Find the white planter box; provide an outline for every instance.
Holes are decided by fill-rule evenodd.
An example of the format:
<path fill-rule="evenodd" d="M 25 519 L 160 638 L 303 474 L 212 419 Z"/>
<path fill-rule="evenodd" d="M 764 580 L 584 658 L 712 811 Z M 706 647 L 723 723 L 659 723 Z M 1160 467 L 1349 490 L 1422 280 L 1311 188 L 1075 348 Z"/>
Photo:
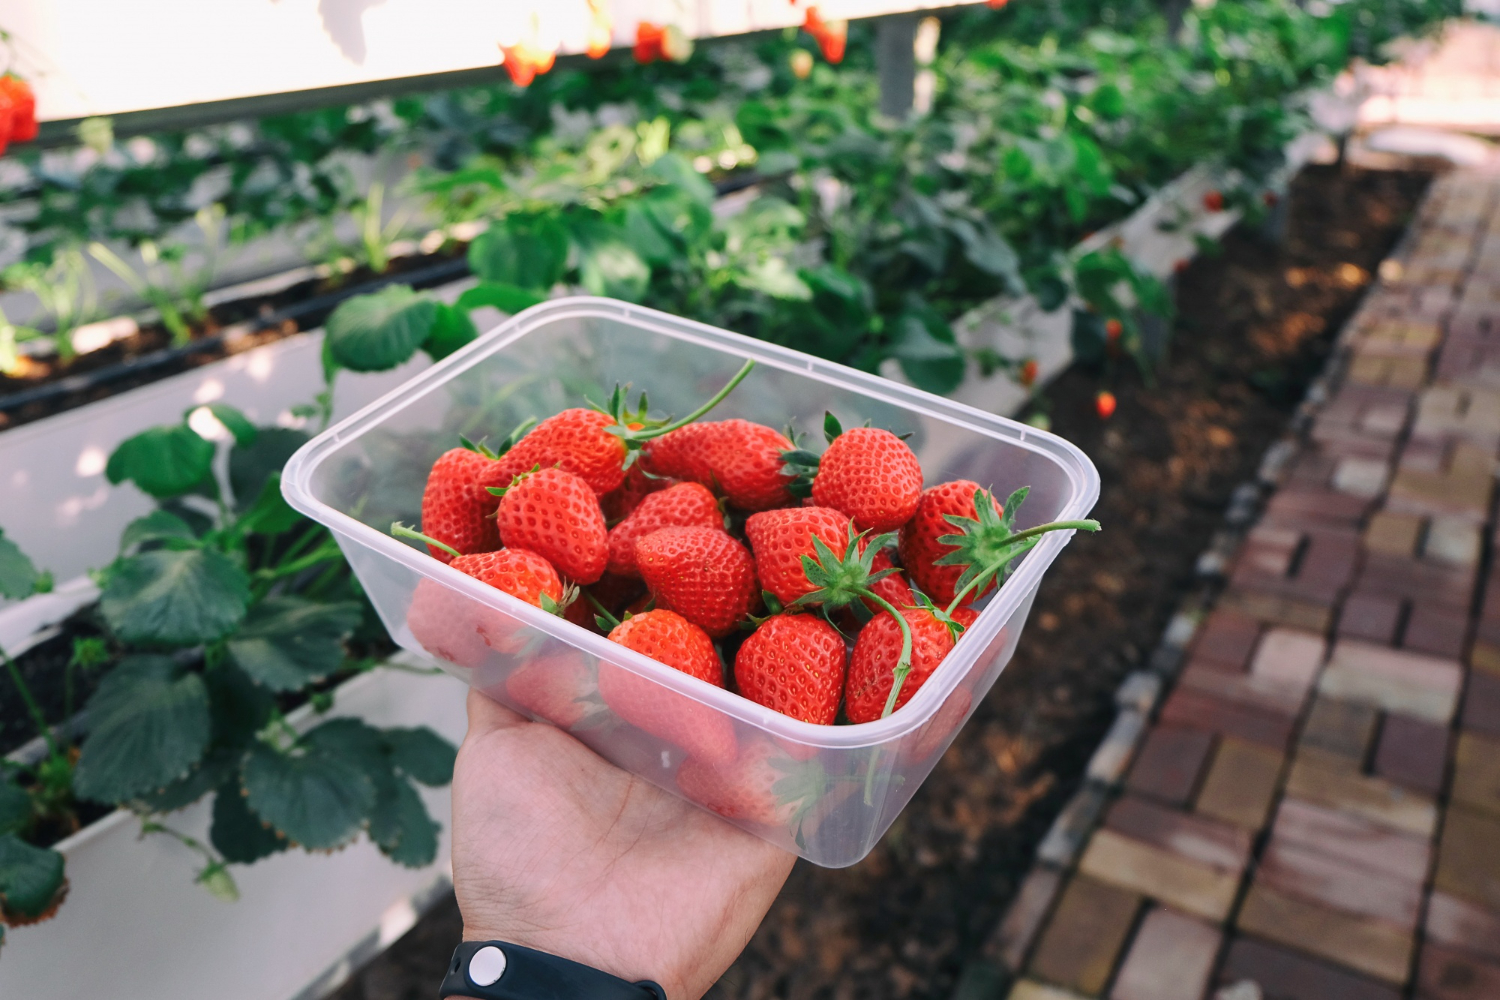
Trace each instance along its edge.
<path fill-rule="evenodd" d="M 446 890 L 449 880 L 449 790 L 422 789 L 428 808 L 443 827 L 437 862 L 419 871 L 397 866 L 365 838 L 330 856 L 291 851 L 231 870 L 242 895 L 236 903 L 219 901 L 192 880 L 202 858 L 166 835 L 139 836 L 139 822 L 129 812 L 115 812 L 56 846 L 66 857 L 70 894 L 54 920 L 8 932 L 0 960 L 0 996 L 12 1000 L 67 1000 L 90 997 L 118 1000 L 288 1000 L 320 996 L 410 927 L 425 904 Z M 450 677 L 381 670 L 353 679 L 338 689 L 333 714 L 358 716 L 378 726 L 430 726 L 457 744 L 465 734 L 465 685 Z M 210 798 L 166 818 L 172 828 L 206 841 L 211 812 Z"/>

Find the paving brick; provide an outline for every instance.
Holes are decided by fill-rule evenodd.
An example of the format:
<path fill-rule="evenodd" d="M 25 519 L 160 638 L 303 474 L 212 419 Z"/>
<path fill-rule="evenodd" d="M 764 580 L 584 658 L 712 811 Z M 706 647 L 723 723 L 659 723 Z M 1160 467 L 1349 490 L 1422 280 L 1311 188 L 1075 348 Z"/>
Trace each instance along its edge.
<path fill-rule="evenodd" d="M 986 955 L 998 960 L 1008 971 L 1015 973 L 1022 969 L 1027 955 L 1062 888 L 1063 878 L 1059 870 L 1046 866 L 1034 866 L 1023 881 L 1003 919 L 983 948 Z"/>
<path fill-rule="evenodd" d="M 1386 715 L 1383 721 L 1373 761 L 1373 773 L 1398 784 L 1435 797 L 1441 789 L 1446 770 L 1450 731 L 1447 727 L 1392 713 Z"/>
<path fill-rule="evenodd" d="M 1500 997 L 1500 964 L 1496 964 L 1445 946 L 1428 942 L 1423 947 L 1419 962 L 1418 977 L 1418 996 L 1424 1000 L 1493 1000 Z"/>
<path fill-rule="evenodd" d="M 1354 865 L 1412 884 L 1421 884 L 1426 881 L 1433 846 L 1428 838 L 1390 829 L 1358 815 L 1295 798 L 1284 798 L 1277 812 L 1272 837 L 1272 844 L 1283 843 L 1325 850 L 1332 844 L 1342 857 Z"/>
<path fill-rule="evenodd" d="M 1223 935 L 1218 928 L 1158 906 L 1148 913 L 1137 932 L 1118 974 L 1110 994 L 1111 1000 L 1200 1000 L 1207 986 Z"/>
<path fill-rule="evenodd" d="M 1500 817 L 1500 740 L 1489 738 L 1473 732 L 1464 732 L 1459 735 L 1456 755 L 1452 799 L 1480 811 Z"/>
<path fill-rule="evenodd" d="M 1366 917 L 1353 916 L 1297 899 L 1257 882 L 1250 890 L 1239 913 L 1237 924 L 1242 931 L 1337 962 L 1370 976 L 1399 986 L 1407 980 L 1413 942 L 1413 934 L 1392 924 Z"/>
<path fill-rule="evenodd" d="M 1465 694 L 1462 726 L 1467 729 L 1494 736 L 1500 736 L 1500 675 L 1491 674 L 1486 670 L 1476 670 L 1469 678 L 1468 688 Z"/>
<path fill-rule="evenodd" d="M 1382 919 L 1405 929 L 1415 929 L 1422 893 L 1421 883 L 1378 874 L 1347 859 L 1347 848 L 1335 842 L 1323 843 L 1314 848 L 1292 843 L 1284 839 L 1274 840 L 1261 859 L 1256 876 L 1257 880 L 1282 893 L 1346 913 Z"/>
<path fill-rule="evenodd" d="M 1321 635 L 1288 628 L 1273 628 L 1263 636 L 1250 664 L 1250 674 L 1255 678 L 1281 686 L 1290 693 L 1295 693 L 1298 701 L 1308 691 L 1324 659 L 1327 644 Z"/>
<path fill-rule="evenodd" d="M 1193 814 L 1167 808 L 1142 798 L 1126 795 L 1111 807 L 1106 817 L 1105 826 L 1123 835 L 1169 850 L 1186 858 L 1229 871 L 1241 871 L 1249 860 L 1252 839 L 1244 830 Z"/>
<path fill-rule="evenodd" d="M 1401 620 L 1403 603 L 1401 598 L 1355 590 L 1344 602 L 1339 613 L 1337 631 L 1339 636 L 1364 639 L 1383 644 L 1393 643 Z"/>
<path fill-rule="evenodd" d="M 1287 746 L 1294 720 L 1290 714 L 1269 711 L 1233 702 L 1180 686 L 1167 700 L 1160 717 L 1162 721 L 1173 725 L 1192 726 L 1282 750 Z"/>
<path fill-rule="evenodd" d="M 1099 996 L 1109 979 L 1141 905 L 1140 896 L 1082 877 L 1075 877 L 1067 886 L 1033 956 L 1029 969 L 1031 976 L 1091 996 Z"/>
<path fill-rule="evenodd" d="M 1329 627 L 1333 616 L 1332 609 L 1326 604 L 1318 604 L 1254 590 L 1232 588 L 1219 599 L 1221 607 L 1268 623 L 1285 625 L 1317 632 L 1325 631 Z"/>
<path fill-rule="evenodd" d="M 1428 559 L 1463 568 L 1472 568 L 1478 565 L 1482 548 L 1482 537 L 1478 526 L 1471 521 L 1457 518 L 1434 518 L 1429 526 L 1423 546 L 1423 555 Z"/>
<path fill-rule="evenodd" d="M 1352 527 L 1363 520 L 1371 505 L 1369 500 L 1329 490 L 1298 488 L 1286 488 L 1278 492 L 1267 504 L 1265 518 L 1267 522 L 1289 526 L 1319 526 Z"/>
<path fill-rule="evenodd" d="M 1465 950 L 1492 961 L 1500 961 L 1500 913 L 1483 908 L 1443 892 L 1434 892 L 1430 898 L 1424 924 L 1427 939 Z"/>
<path fill-rule="evenodd" d="M 1487 514 L 1493 485 L 1492 459 L 1484 450 L 1464 442 L 1453 447 L 1447 468 L 1440 471 L 1426 471 L 1402 467 L 1393 477 L 1387 497 L 1387 506 L 1391 509 L 1427 514 L 1459 516 L 1482 522 Z"/>
<path fill-rule="evenodd" d="M 1469 654 L 1469 661 L 1476 671 L 1481 671 L 1500 678 L 1500 621 L 1481 621 L 1478 626 L 1476 637 Z"/>
<path fill-rule="evenodd" d="M 1352 639 L 1343 639 L 1337 643 L 1329 663 L 1320 678 L 1319 691 L 1330 696 L 1366 702 L 1390 711 L 1402 713 L 1444 725 L 1452 719 L 1462 678 L 1462 668 L 1458 662 L 1388 648 Z"/>
<path fill-rule="evenodd" d="M 1454 803 L 1446 812 L 1438 854 L 1438 862 L 1434 885 L 1436 889 L 1493 911 L 1500 911 L 1500 851 L 1495 848 L 1500 842 L 1500 819 L 1472 810 L 1460 803 Z"/>
<path fill-rule="evenodd" d="M 1262 624 L 1253 618 L 1223 610 L 1216 610 L 1207 617 L 1200 629 L 1192 648 L 1193 658 L 1218 664 L 1236 671 L 1245 669 L 1262 631 Z"/>
<path fill-rule="evenodd" d="M 1283 754 L 1257 745 L 1226 737 L 1220 741 L 1195 803 L 1197 812 L 1257 832 L 1264 826 L 1277 786 L 1284 759 Z"/>
<path fill-rule="evenodd" d="M 1424 602 L 1466 612 L 1472 603 L 1476 577 L 1474 570 L 1417 559 L 1368 553 L 1356 579 L 1353 591 Z"/>
<path fill-rule="evenodd" d="M 1376 777 L 1364 776 L 1329 764 L 1304 750 L 1295 762 L 1287 781 L 1286 794 L 1357 815 L 1390 828 L 1429 838 L 1436 825 L 1436 808 L 1431 799 Z"/>
<path fill-rule="evenodd" d="M 1345 758 L 1362 765 L 1371 746 L 1379 720 L 1379 711 L 1370 705 L 1320 695 L 1315 701 L 1302 730 L 1299 744 L 1304 747 L 1311 747 Z"/>
<path fill-rule="evenodd" d="M 1402 646 L 1412 651 L 1457 660 L 1463 652 L 1467 633 L 1468 615 L 1465 611 L 1419 601 L 1412 605 L 1402 641 Z"/>
<path fill-rule="evenodd" d="M 1213 736 L 1210 732 L 1167 725 L 1157 725 L 1147 736 L 1125 783 L 1128 789 L 1178 805 L 1185 805 L 1192 796 L 1213 744 Z"/>
<path fill-rule="evenodd" d="M 1265 1000 L 1400 1000 L 1400 991 L 1386 984 L 1364 977 L 1344 968 L 1253 938 L 1241 936 L 1232 941 L 1219 975 L 1221 984 L 1247 980 L 1259 984 Z"/>
<path fill-rule="evenodd" d="M 1071 867 L 1102 813 L 1107 797 L 1107 790 L 1096 783 L 1086 783 L 1070 800 L 1057 816 L 1037 849 L 1037 857 L 1041 861 L 1061 867 Z"/>
<path fill-rule="evenodd" d="M 1306 690 L 1281 681 L 1252 673 L 1230 673 L 1196 661 L 1189 664 L 1178 679 L 1179 686 L 1237 704 L 1278 714 L 1297 715 L 1306 697 Z"/>
<path fill-rule="evenodd" d="M 1331 485 L 1336 491 L 1367 499 L 1377 498 L 1383 494 L 1386 481 L 1390 471 L 1387 463 L 1375 459 L 1355 457 L 1345 457 L 1338 462 L 1331 479 Z"/>
<path fill-rule="evenodd" d="M 1214 921 L 1224 921 L 1232 907 L 1240 879 L 1239 873 L 1224 871 L 1186 859 L 1176 854 L 1124 836 L 1108 829 L 1100 829 L 1092 838 L 1080 862 L 1080 871 L 1102 882 L 1145 895 L 1189 913 Z"/>
<path fill-rule="evenodd" d="M 1081 1000 L 1080 995 L 1069 990 L 1060 989 L 1034 980 L 1026 979 L 1017 982 L 1008 995 L 1008 1000 Z"/>
<path fill-rule="evenodd" d="M 1424 520 L 1420 515 L 1382 511 L 1372 515 L 1363 536 L 1363 544 L 1367 550 L 1395 556 L 1408 557 L 1414 555 L 1422 532 Z"/>

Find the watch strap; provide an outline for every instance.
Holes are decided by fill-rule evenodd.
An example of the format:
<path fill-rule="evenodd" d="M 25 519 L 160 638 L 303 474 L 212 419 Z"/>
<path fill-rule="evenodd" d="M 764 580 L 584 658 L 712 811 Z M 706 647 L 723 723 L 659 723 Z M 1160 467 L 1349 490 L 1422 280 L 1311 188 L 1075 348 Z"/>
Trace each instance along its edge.
<path fill-rule="evenodd" d="M 467 997 L 476 1000 L 666 1000 L 664 988 L 651 981 L 632 983 L 583 964 L 518 945 L 498 941 L 462 942 L 456 949 L 440 988 L 440 998 Z"/>

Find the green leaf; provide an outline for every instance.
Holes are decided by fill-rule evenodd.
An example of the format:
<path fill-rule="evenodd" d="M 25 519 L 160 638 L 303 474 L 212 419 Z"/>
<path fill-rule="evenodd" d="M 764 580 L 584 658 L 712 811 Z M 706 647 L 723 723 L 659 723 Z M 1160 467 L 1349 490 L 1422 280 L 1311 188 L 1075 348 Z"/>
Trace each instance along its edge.
<path fill-rule="evenodd" d="M 733 280 L 739 287 L 761 292 L 774 298 L 798 301 L 807 301 L 813 299 L 813 291 L 787 263 L 782 257 L 772 257 L 740 272 Z"/>
<path fill-rule="evenodd" d="M 306 739 L 286 753 L 260 743 L 252 748 L 241 771 L 250 809 L 297 845 L 314 851 L 337 848 L 355 837 L 375 806 L 376 788 L 361 762 L 338 750 Z"/>
<path fill-rule="evenodd" d="M 221 403 L 211 403 L 205 405 L 213 415 L 230 433 L 238 446 L 248 446 L 254 443 L 258 435 L 258 428 L 237 408 Z M 188 411 L 189 415 L 197 407 L 193 407 Z"/>
<path fill-rule="evenodd" d="M 514 214 L 493 223 L 471 243 L 468 253 L 469 266 L 482 281 L 508 285 L 544 294 L 562 279 L 568 256 L 567 233 L 559 222 L 553 217 Z"/>
<path fill-rule="evenodd" d="M 419 868 L 432 863 L 437 855 L 439 826 L 431 818 L 416 788 L 406 779 L 391 776 L 381 783 L 369 825 L 370 838 L 393 860 L 406 867 Z"/>
<path fill-rule="evenodd" d="M 140 794 L 135 797 L 136 801 L 157 813 L 169 813 L 190 805 L 237 774 L 242 751 L 231 751 L 216 750 L 209 753 L 183 777 L 161 789 Z"/>
<path fill-rule="evenodd" d="M 242 670 L 232 662 L 226 660 L 217 663 L 203 675 L 210 699 L 214 746 L 238 754 L 269 721 L 275 708 L 275 698 L 271 691 L 257 684 Z"/>
<path fill-rule="evenodd" d="M 327 345 L 330 357 L 339 365 L 352 371 L 365 372 L 389 370 L 409 360 L 428 337 L 437 318 L 440 303 L 406 285 L 390 285 L 376 292 L 346 300 L 328 318 L 325 324 Z"/>
<path fill-rule="evenodd" d="M 33 919 L 41 917 L 52 907 L 64 883 L 64 859 L 58 852 L 26 844 L 13 835 L 0 836 L 0 909 L 7 915 L 16 914 L 23 918 Z"/>
<path fill-rule="evenodd" d="M 939 394 L 950 392 L 962 381 L 966 366 L 965 358 L 947 324 L 924 303 L 909 301 L 907 308 L 895 321 L 896 338 L 890 353 L 900 361 L 904 374 L 919 388 Z"/>
<path fill-rule="evenodd" d="M 338 668 L 344 658 L 344 642 L 361 621 L 361 608 L 355 603 L 322 604 L 295 597 L 270 597 L 252 608 L 241 626 L 227 643 L 228 652 L 236 664 L 251 678 L 272 691 L 293 691 L 324 678 Z"/>
<path fill-rule="evenodd" d="M 2 782 L 0 786 L 0 835 L 19 832 L 28 825 L 32 817 L 32 806 L 29 794 L 13 782 Z"/>
<path fill-rule="evenodd" d="M 421 348 L 435 361 L 439 361 L 475 340 L 479 334 L 466 309 L 440 303 L 436 317 L 428 336 Z"/>
<path fill-rule="evenodd" d="M 39 575 L 32 562 L 15 543 L 5 537 L 0 529 L 0 597 L 16 600 L 21 600 L 32 595 L 36 591 Z"/>
<path fill-rule="evenodd" d="M 280 473 L 295 451 L 309 440 L 309 435 L 299 430 L 273 427 L 260 429 L 254 442 L 248 445 L 237 445 L 230 450 L 228 467 L 229 483 L 238 506 L 242 511 L 259 500 L 265 483 L 272 473 Z"/>
<path fill-rule="evenodd" d="M 127 480 L 132 481 L 142 490 L 159 500 L 183 495 L 193 491 L 211 477 L 211 466 L 215 451 L 215 446 L 184 424 L 150 429 L 123 441 L 110 456 L 105 470 L 108 481 L 117 485 Z"/>
<path fill-rule="evenodd" d="M 448 741 L 427 727 L 411 728 L 389 728 L 382 731 L 393 764 L 408 776 L 425 785 L 437 787 L 449 784 L 452 779 L 456 748 Z"/>
<path fill-rule="evenodd" d="M 241 525 L 245 530 L 264 535 L 271 536 L 291 530 L 306 520 L 303 515 L 288 504 L 281 491 L 281 472 L 275 471 L 267 478 L 256 501 L 244 514 Z"/>
<path fill-rule="evenodd" d="M 211 726 L 207 691 L 200 675 L 185 672 L 173 659 L 164 656 L 138 655 L 127 657 L 104 678 L 87 705 L 90 729 L 75 771 L 74 784 L 79 796 L 99 802 L 117 803 L 165 786 L 185 776 L 202 757 L 209 743 Z"/>
<path fill-rule="evenodd" d="M 237 774 L 217 788 L 212 813 L 210 840 L 214 847 L 226 861 L 247 864 L 288 849 L 289 843 L 250 809 Z"/>
<path fill-rule="evenodd" d="M 100 612 L 114 634 L 126 643 L 156 646 L 191 646 L 214 641 L 229 632 L 243 619 L 250 599 L 249 581 L 244 571 L 225 555 L 213 549 L 159 550 L 143 553 L 118 561 L 98 602 Z"/>
<path fill-rule="evenodd" d="M 207 864 L 195 877 L 194 882 L 203 886 L 214 897 L 224 902 L 236 902 L 240 897 L 239 889 L 225 863 L 216 861 Z"/>
<path fill-rule="evenodd" d="M 159 542 L 175 548 L 197 546 L 198 537 L 192 526 L 176 514 L 162 509 L 158 509 L 131 522 L 122 534 L 121 552 L 149 543 Z"/>
<path fill-rule="evenodd" d="M 650 268 L 625 239 L 623 231 L 598 219 L 579 221 L 572 230 L 580 252 L 579 272 L 580 282 L 591 294 L 638 302 L 644 295 L 650 280 Z"/>
<path fill-rule="evenodd" d="M 512 315 L 545 301 L 545 296 L 517 286 L 495 282 L 482 282 L 460 294 L 457 303 L 459 309 L 470 310 L 484 306 L 493 307 L 504 313 Z"/>

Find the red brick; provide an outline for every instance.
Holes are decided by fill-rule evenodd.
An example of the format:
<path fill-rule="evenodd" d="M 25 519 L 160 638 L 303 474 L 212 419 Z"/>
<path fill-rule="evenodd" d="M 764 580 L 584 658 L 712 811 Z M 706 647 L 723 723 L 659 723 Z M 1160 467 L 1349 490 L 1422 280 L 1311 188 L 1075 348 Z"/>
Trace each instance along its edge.
<path fill-rule="evenodd" d="M 1415 558 L 1405 558 L 1368 552 L 1355 585 L 1355 590 L 1392 597 L 1419 600 L 1459 611 L 1467 611 L 1472 599 L 1476 576 L 1473 570 L 1446 566 Z"/>
<path fill-rule="evenodd" d="M 1467 612 L 1418 601 L 1413 603 L 1401 644 L 1406 648 L 1449 658 L 1459 658 L 1464 648 L 1468 617 Z"/>
<path fill-rule="evenodd" d="M 1179 684 L 1186 688 L 1242 705 L 1274 712 L 1294 714 L 1298 713 L 1306 696 L 1305 688 L 1299 691 L 1282 684 L 1275 683 L 1249 673 L 1229 673 L 1195 661 L 1187 667 L 1179 677 Z"/>
<path fill-rule="evenodd" d="M 1056 910 L 1039 943 L 1030 965 L 1031 974 L 1041 979 L 1096 997 L 1106 985 L 1142 904 L 1139 896 L 1079 876 L 1074 878 L 1064 891 Z"/>
<path fill-rule="evenodd" d="M 1305 747 L 1312 747 L 1347 759 L 1362 767 L 1376 729 L 1379 713 L 1375 707 L 1361 703 L 1320 696 L 1315 702 L 1301 733 L 1299 744 Z"/>
<path fill-rule="evenodd" d="M 1137 933 L 1110 993 L 1111 1000 L 1200 1000 L 1207 986 L 1223 933 L 1218 928 L 1168 909 L 1156 908 L 1148 913 Z"/>
<path fill-rule="evenodd" d="M 1357 974 L 1345 968 L 1249 937 L 1239 937 L 1231 945 L 1218 977 L 1220 984 L 1229 984 L 1245 980 L 1257 983 L 1262 989 L 1264 1000 L 1400 1000 L 1400 990 Z"/>
<path fill-rule="evenodd" d="M 1418 972 L 1418 996 L 1424 1000 L 1495 1000 L 1500 997 L 1500 966 L 1444 946 L 1428 942 L 1422 949 Z"/>
<path fill-rule="evenodd" d="M 1439 891 L 1431 895 L 1424 924 L 1426 936 L 1429 940 L 1465 950 L 1492 961 L 1500 962 L 1500 914 Z"/>
<path fill-rule="evenodd" d="M 1397 714 L 1386 714 L 1382 725 L 1374 759 L 1374 773 L 1396 783 L 1434 796 L 1441 790 L 1446 769 L 1450 732 L 1449 728 Z"/>
<path fill-rule="evenodd" d="M 1371 501 L 1330 490 L 1285 489 L 1277 493 L 1267 506 L 1265 520 L 1291 526 L 1346 526 L 1360 523 L 1371 506 Z"/>
<path fill-rule="evenodd" d="M 1473 671 L 1470 676 L 1468 687 L 1463 700 L 1462 727 L 1493 736 L 1500 736 L 1500 677 L 1484 671 Z"/>
<path fill-rule="evenodd" d="M 1008 971 L 1017 974 L 1023 967 L 1025 958 L 1062 888 L 1062 874 L 1055 869 L 1036 865 L 1023 881 L 1004 918 L 985 947 L 986 953 L 1000 960 Z"/>
<path fill-rule="evenodd" d="M 1213 745 L 1213 735 L 1209 732 L 1159 724 L 1148 735 L 1124 784 L 1130 790 L 1155 797 L 1175 805 L 1185 805 L 1191 798 Z"/>
<path fill-rule="evenodd" d="M 1286 750 L 1294 719 L 1288 715 L 1251 708 L 1179 687 L 1168 700 L 1162 711 L 1161 718 L 1164 722 L 1199 728 L 1257 743 L 1279 750 Z"/>
<path fill-rule="evenodd" d="M 1124 835 L 1161 847 L 1188 858 L 1222 869 L 1234 871 L 1242 870 L 1250 857 L 1251 836 L 1244 830 L 1203 817 L 1167 808 L 1136 796 L 1126 795 L 1113 804 L 1104 825 Z"/>
<path fill-rule="evenodd" d="M 1359 638 L 1382 643 L 1394 643 L 1403 605 L 1402 599 L 1359 590 L 1351 594 L 1343 604 L 1339 616 L 1337 630 L 1339 635 Z"/>
<path fill-rule="evenodd" d="M 1500 851 L 1495 850 L 1500 841 L 1500 820 L 1473 810 L 1455 802 L 1447 809 L 1439 848 L 1438 865 L 1434 881 L 1435 888 L 1492 911 L 1500 912 Z"/>
<path fill-rule="evenodd" d="M 1261 623 L 1247 616 L 1228 611 L 1218 610 L 1209 615 L 1201 627 L 1192 648 L 1193 659 L 1206 661 L 1238 671 L 1246 668 L 1261 632 Z"/>
<path fill-rule="evenodd" d="M 1343 912 L 1382 919 L 1408 929 L 1415 929 L 1422 893 L 1421 884 L 1374 873 L 1347 860 L 1348 846 L 1335 842 L 1324 842 L 1313 849 L 1282 840 L 1273 841 L 1260 862 L 1256 878 L 1281 892 Z"/>
<path fill-rule="evenodd" d="M 1284 798 L 1279 808 L 1273 829 L 1272 844 L 1281 842 L 1326 850 L 1328 844 L 1336 844 L 1349 863 L 1413 884 L 1425 883 L 1431 857 L 1431 842 L 1426 838 L 1400 832 L 1348 812 L 1294 798 Z"/>

